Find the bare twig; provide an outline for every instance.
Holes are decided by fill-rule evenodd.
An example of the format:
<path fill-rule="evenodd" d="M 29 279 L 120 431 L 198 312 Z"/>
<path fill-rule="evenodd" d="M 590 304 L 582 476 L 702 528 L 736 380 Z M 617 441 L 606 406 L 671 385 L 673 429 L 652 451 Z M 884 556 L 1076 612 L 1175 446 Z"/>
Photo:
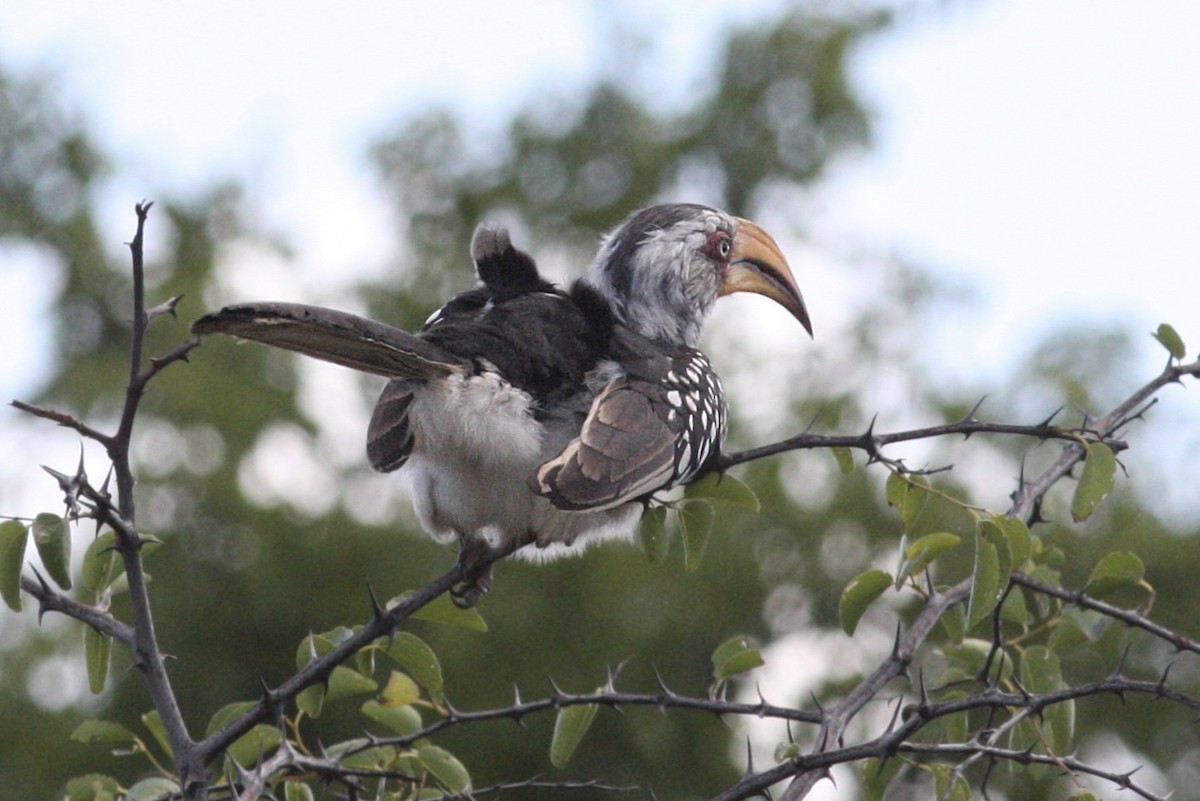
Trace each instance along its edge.
<path fill-rule="evenodd" d="M 881 434 L 874 433 L 873 427 L 860 435 L 825 435 L 805 432 L 776 443 L 722 455 L 715 469 L 723 471 L 737 465 L 789 451 L 825 448 L 851 448 L 864 451 L 872 461 L 891 461 L 882 456 L 881 449 L 889 444 L 956 435 L 967 437 L 985 433 L 1021 436 L 1044 440 L 1062 440 L 1074 443 L 1080 440 L 1103 442 L 1118 452 L 1128 447 L 1126 443 L 1090 429 L 1075 429 L 1052 426 L 1047 423 L 1032 425 L 1022 425 L 982 422 L 969 417 L 955 423 Z"/>
<path fill-rule="evenodd" d="M 370 745 L 346 750 L 349 755 L 377 745 L 407 746 L 453 726 L 505 719 L 519 722 L 528 715 L 569 706 L 582 705 L 597 705 L 615 708 L 642 706 L 650 706 L 662 709 L 687 709 L 703 711 L 717 715 L 744 715 L 749 717 L 781 719 L 818 725 L 824 719 L 821 713 L 771 705 L 764 702 L 756 704 L 735 703 L 719 699 L 681 695 L 669 690 L 656 693 L 629 693 L 606 690 L 600 692 L 584 694 L 574 694 L 557 691 L 548 697 L 530 702 L 517 701 L 508 707 L 468 712 L 451 709 L 445 717 L 410 735 L 374 738 Z"/>
<path fill-rule="evenodd" d="M 1135 411 L 1167 384 L 1180 383 L 1183 377 L 1200 375 L 1200 360 L 1186 364 L 1169 364 L 1160 375 L 1138 389 L 1106 415 L 1093 420 L 1089 428 L 1099 439 L 1094 441 L 1105 441 L 1136 416 Z M 1053 485 L 1070 473 L 1074 466 L 1084 458 L 1086 451 L 1083 445 L 1076 441 L 1065 445 L 1059 457 L 1052 465 L 1031 481 L 1023 483 L 1014 494 L 1012 504 L 1008 512 L 1009 516 L 1027 521 L 1031 520 L 1038 504 Z"/>
<path fill-rule="evenodd" d="M 1167 801 L 1170 795 L 1159 795 L 1132 780 L 1136 770 L 1120 773 L 1106 770 L 1084 762 L 1073 756 L 1061 756 L 1035 753 L 1027 750 L 1008 749 L 977 741 L 961 743 L 930 743 L 906 742 L 897 747 L 898 751 L 915 754 L 935 756 L 965 756 L 976 759 L 985 757 L 994 760 L 1001 760 L 1024 765 L 1035 764 L 1050 765 L 1068 769 L 1073 772 L 1091 775 L 1108 781 L 1120 789 L 1127 790 L 1149 801 Z"/>
<path fill-rule="evenodd" d="M 83 437 L 99 442 L 107 448 L 111 441 L 111 437 L 89 426 L 82 421 L 71 415 L 55 410 L 18 400 L 11 400 L 10 405 L 33 416 L 52 421 L 61 426 L 73 429 Z"/>
<path fill-rule="evenodd" d="M 21 581 L 22 590 L 37 600 L 39 605 L 39 617 L 48 611 L 58 612 L 80 621 L 100 632 L 113 638 L 132 649 L 134 641 L 134 632 L 132 628 L 103 610 L 77 601 L 56 591 L 45 582 L 22 576 Z"/>
<path fill-rule="evenodd" d="M 1189 651 L 1200 655 L 1200 643 L 1151 620 L 1144 615 L 1134 610 L 1125 609 L 1088 596 L 1083 590 L 1070 590 L 1039 581 L 1019 571 L 1015 571 L 1011 577 L 1013 583 L 1056 598 L 1073 605 L 1098 612 L 1132 627 L 1145 631 L 1169 643 L 1179 651 Z"/>

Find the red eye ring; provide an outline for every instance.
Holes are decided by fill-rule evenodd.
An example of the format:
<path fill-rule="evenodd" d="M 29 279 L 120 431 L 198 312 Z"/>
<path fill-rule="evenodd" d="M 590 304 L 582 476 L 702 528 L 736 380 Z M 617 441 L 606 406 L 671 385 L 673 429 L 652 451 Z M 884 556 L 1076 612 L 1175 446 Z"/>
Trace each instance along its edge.
<path fill-rule="evenodd" d="M 722 231 L 718 231 L 710 235 L 706 244 L 705 250 L 710 257 L 722 262 L 727 261 L 732 251 L 732 240 L 728 233 Z"/>

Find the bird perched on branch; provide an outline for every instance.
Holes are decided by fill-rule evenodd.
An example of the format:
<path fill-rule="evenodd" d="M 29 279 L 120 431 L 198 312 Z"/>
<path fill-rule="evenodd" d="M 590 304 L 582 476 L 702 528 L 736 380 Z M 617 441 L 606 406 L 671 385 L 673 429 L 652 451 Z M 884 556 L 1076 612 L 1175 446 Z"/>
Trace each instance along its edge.
<path fill-rule="evenodd" d="M 693 480 L 716 463 L 728 424 L 720 379 L 697 345 L 706 316 L 719 296 L 742 291 L 761 294 L 784 306 L 812 334 L 809 315 L 786 260 L 773 238 L 754 223 L 701 205 L 669 204 L 639 210 L 605 237 L 590 270 L 567 290 L 542 279 L 531 256 L 513 246 L 505 228 L 479 227 L 470 246 L 480 285 L 451 299 L 415 334 L 342 312 L 299 304 L 253 303 L 230 306 L 197 320 L 192 329 L 197 334 L 223 333 L 292 350 L 388 378 L 371 419 L 367 440 L 368 460 L 380 472 L 405 467 L 411 476 L 414 508 L 424 528 L 439 540 L 459 540 L 463 579 L 454 596 L 461 605 L 472 605 L 488 588 L 493 554 L 520 548 L 536 557 L 551 557 L 587 541 L 630 535 L 651 494 Z"/>

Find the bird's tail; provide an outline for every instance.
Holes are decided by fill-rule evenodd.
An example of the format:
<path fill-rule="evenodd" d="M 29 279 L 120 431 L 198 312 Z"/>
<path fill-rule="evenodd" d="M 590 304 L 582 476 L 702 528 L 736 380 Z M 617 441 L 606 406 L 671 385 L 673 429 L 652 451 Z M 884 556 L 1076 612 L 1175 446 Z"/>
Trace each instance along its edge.
<path fill-rule="evenodd" d="M 462 370 L 466 365 L 462 359 L 404 330 L 344 312 L 302 304 L 265 302 L 232 305 L 198 319 L 190 329 L 197 335 L 220 333 L 302 353 L 306 355 L 384 377 L 414 380 L 429 380 Z"/>

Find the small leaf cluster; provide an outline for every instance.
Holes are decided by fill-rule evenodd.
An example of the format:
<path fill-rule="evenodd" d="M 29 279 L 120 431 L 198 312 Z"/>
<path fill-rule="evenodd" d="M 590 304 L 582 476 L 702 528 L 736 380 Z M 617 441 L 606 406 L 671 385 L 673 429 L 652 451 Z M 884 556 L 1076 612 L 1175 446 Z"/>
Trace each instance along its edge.
<path fill-rule="evenodd" d="M 677 531 L 683 547 L 684 568 L 689 572 L 695 572 L 701 565 L 716 518 L 715 503 L 743 509 L 756 513 L 760 510 L 760 503 L 754 491 L 744 482 L 729 474 L 710 473 L 685 487 L 683 499 L 663 502 L 648 508 L 639 527 L 639 536 L 648 560 L 654 565 L 664 561 L 669 550 L 673 534 Z M 674 519 L 674 527 L 668 526 L 669 512 Z"/>
<path fill-rule="evenodd" d="M 277 725 L 257 724 L 226 748 L 227 784 L 233 786 L 256 774 L 268 791 L 290 798 L 312 798 L 312 782 L 340 777 L 358 790 L 371 783 L 374 797 L 398 800 L 421 798 L 426 791 L 437 797 L 469 791 L 472 777 L 461 760 L 423 735 L 433 722 L 448 716 L 441 663 L 432 648 L 416 634 L 401 631 L 361 649 L 348 663 L 335 667 L 324 682 L 311 685 L 297 696 L 294 709 Z M 108 745 L 117 756 L 144 755 L 160 773 L 153 788 L 175 787 L 169 792 L 178 792 L 178 777 L 165 767 L 174 758 L 156 713 L 150 712 L 141 717 L 165 761 L 143 739 L 119 723 L 90 719 L 79 726 L 73 737 L 80 742 Z M 357 701 L 365 735 L 329 745 L 313 746 L 306 739 L 307 721 L 318 720 L 329 705 Z M 70 801 L 95 801 L 122 796 L 128 799 L 158 797 L 138 794 L 145 781 L 125 790 L 109 777 L 93 775 L 75 780 L 69 793 Z M 341 627 L 307 636 L 297 646 L 296 665 L 298 672 L 354 634 L 355 628 Z M 228 703 L 210 717 L 204 736 L 215 736 L 255 705 L 255 700 Z M 424 616 L 477 630 L 483 623 L 477 612 L 433 609 Z"/>
<path fill-rule="evenodd" d="M 893 471 L 886 484 L 887 503 L 896 511 L 903 534 L 896 571 L 873 568 L 853 577 L 842 592 L 839 609 L 842 630 L 852 636 L 870 608 L 887 590 L 912 592 L 928 600 L 965 580 L 969 588 L 965 602 L 950 606 L 938 621 L 943 638 L 921 661 L 920 705 L 929 707 L 961 701 L 968 706 L 973 695 L 996 690 L 1029 698 L 1068 690 L 1062 660 L 1080 646 L 1099 641 L 1114 624 L 1113 618 L 1072 606 L 1061 599 L 1029 591 L 1015 580 L 1024 576 L 1041 585 L 1063 588 L 1064 551 L 1032 532 L 1024 520 L 974 507 L 931 485 L 925 477 Z M 1043 755 L 1052 761 L 1074 752 L 1076 700 L 1065 698 L 1044 707 L 1015 705 L 989 713 L 986 719 L 969 709 L 940 716 L 919 733 L 919 741 L 947 744 L 969 743 L 983 737 L 1015 754 Z M 1112 551 L 1096 563 L 1079 595 L 1129 605 L 1144 613 L 1153 602 L 1154 590 L 1144 579 L 1145 568 L 1138 555 Z M 958 767 L 936 760 L 898 759 L 883 765 L 876 759 L 864 763 L 862 775 L 867 798 L 880 798 L 904 764 L 929 774 L 938 798 L 972 798 L 964 772 L 968 760 Z M 1070 510 L 1077 522 L 1092 514 L 1111 488 L 1117 462 L 1108 446 L 1089 442 Z M 969 525 L 961 530 L 931 532 L 909 540 L 919 516 L 935 504 L 949 504 L 968 513 Z M 954 572 L 970 548 L 970 571 L 965 577 Z"/>

